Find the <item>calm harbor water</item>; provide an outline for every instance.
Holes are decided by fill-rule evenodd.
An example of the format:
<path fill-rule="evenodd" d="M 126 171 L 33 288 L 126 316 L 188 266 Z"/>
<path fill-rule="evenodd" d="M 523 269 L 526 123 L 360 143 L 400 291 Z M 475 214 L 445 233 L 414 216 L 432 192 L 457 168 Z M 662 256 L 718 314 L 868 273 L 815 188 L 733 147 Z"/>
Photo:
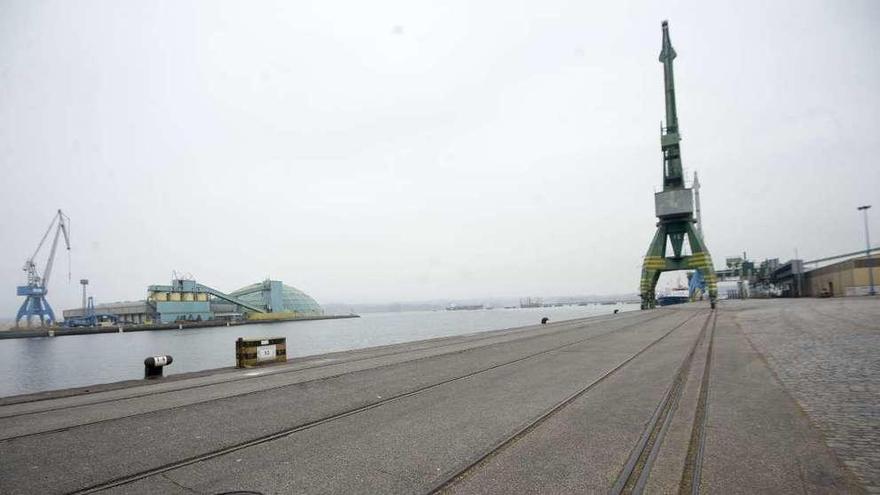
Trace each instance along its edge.
<path fill-rule="evenodd" d="M 440 337 L 535 324 L 544 316 L 559 321 L 611 313 L 615 309 L 626 311 L 639 309 L 637 304 L 614 305 L 599 305 L 550 308 L 504 309 L 469 311 L 435 311 L 363 314 L 362 318 L 277 323 L 273 324 L 161 331 L 0 340 L 0 397 L 51 390 L 143 378 L 143 358 L 158 354 L 171 354 L 174 358 L 174 363 L 165 370 L 167 375 L 224 367 L 235 366 L 234 341 L 239 337 L 286 337 L 288 357 L 297 357 Z"/>

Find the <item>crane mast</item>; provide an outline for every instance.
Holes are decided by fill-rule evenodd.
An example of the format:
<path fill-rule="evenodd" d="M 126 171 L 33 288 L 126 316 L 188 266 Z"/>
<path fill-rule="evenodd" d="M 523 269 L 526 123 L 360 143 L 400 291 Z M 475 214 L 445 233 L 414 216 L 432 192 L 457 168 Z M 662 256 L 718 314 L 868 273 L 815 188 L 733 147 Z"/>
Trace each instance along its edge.
<path fill-rule="evenodd" d="M 21 319 L 26 317 L 28 326 L 30 327 L 32 318 L 39 317 L 41 326 L 56 322 L 54 312 L 45 297 L 48 291 L 48 285 L 51 275 L 60 236 L 63 234 L 67 250 L 70 251 L 69 226 L 69 218 L 59 209 L 46 230 L 32 256 L 26 260 L 23 269 L 27 275 L 27 285 L 17 286 L 17 295 L 26 297 L 16 316 L 16 327 Z M 35 260 L 54 228 L 55 232 L 44 272 L 40 276 Z"/>

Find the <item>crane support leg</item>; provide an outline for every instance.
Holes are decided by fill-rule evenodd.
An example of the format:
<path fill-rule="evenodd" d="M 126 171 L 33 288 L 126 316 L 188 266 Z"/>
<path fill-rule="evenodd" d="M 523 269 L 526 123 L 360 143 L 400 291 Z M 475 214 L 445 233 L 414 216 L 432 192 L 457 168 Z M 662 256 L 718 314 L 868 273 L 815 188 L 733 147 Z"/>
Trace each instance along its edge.
<path fill-rule="evenodd" d="M 34 296 L 27 296 L 25 300 L 18 311 L 16 318 L 16 326 L 18 326 L 19 322 L 23 317 L 27 317 L 27 326 L 30 327 L 34 316 L 39 317 L 41 326 L 50 325 L 56 321 L 54 313 L 51 307 L 45 297 L 33 295 Z"/>
<path fill-rule="evenodd" d="M 656 301 L 655 291 L 657 282 L 661 273 L 667 271 L 698 269 L 702 272 L 708 291 L 710 301 L 714 307 L 717 296 L 717 279 L 710 255 L 700 234 L 694 227 L 693 219 L 689 219 L 674 221 L 661 221 L 644 259 L 640 286 L 641 302 L 642 309 L 650 309 L 655 307 Z M 687 255 L 682 254 L 685 239 L 690 247 L 691 254 Z M 673 252 L 667 253 L 667 239 L 669 239 Z"/>

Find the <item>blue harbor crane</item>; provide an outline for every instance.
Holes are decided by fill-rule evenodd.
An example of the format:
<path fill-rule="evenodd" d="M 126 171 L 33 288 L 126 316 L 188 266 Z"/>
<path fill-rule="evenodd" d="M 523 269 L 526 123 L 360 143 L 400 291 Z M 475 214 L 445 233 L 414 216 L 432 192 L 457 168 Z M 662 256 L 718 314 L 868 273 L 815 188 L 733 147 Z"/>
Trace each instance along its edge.
<path fill-rule="evenodd" d="M 67 250 L 70 251 L 69 232 L 69 219 L 59 208 L 33 254 L 25 263 L 23 269 L 27 274 L 27 285 L 17 286 L 17 295 L 24 296 L 25 300 L 18 311 L 16 319 L 16 327 L 23 317 L 27 316 L 27 324 L 30 328 L 32 317 L 39 316 L 41 326 L 55 323 L 55 314 L 46 299 L 48 287 L 60 234 L 63 233 Z M 55 230 L 54 236 L 45 269 L 41 277 L 38 271 L 35 260 L 53 229 Z"/>

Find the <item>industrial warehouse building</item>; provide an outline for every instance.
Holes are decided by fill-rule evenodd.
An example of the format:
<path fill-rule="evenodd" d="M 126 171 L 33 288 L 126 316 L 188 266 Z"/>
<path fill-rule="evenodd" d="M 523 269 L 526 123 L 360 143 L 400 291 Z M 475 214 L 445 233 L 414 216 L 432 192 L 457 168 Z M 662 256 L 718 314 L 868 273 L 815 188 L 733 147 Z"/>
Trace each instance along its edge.
<path fill-rule="evenodd" d="M 102 304 L 97 305 L 95 309 L 96 313 L 101 314 L 114 315 L 118 319 L 118 323 L 127 324 L 146 324 L 155 322 L 155 307 L 150 305 L 146 300 L 139 301 L 127 301 Z M 86 314 L 83 308 L 63 310 L 63 319 L 68 320 L 75 318 L 81 318 Z"/>
<path fill-rule="evenodd" d="M 850 259 L 808 271 L 804 275 L 804 295 L 815 297 L 828 297 L 868 295 L 869 291 L 869 269 L 873 271 L 873 279 L 875 284 L 880 284 L 880 255 L 875 254 L 870 257 L 865 256 L 860 258 Z M 880 293 L 879 287 L 874 286 L 876 291 Z"/>
<path fill-rule="evenodd" d="M 175 279 L 168 285 L 149 285 L 147 299 L 139 301 L 98 304 L 94 309 L 95 314 L 114 315 L 121 324 L 138 324 L 169 323 L 181 321 L 201 321 L 231 319 L 259 319 L 266 320 L 288 318 L 323 316 L 323 309 L 315 300 L 303 292 L 276 280 L 267 280 L 249 285 L 228 294 L 188 279 Z M 84 307 L 62 311 L 65 320 L 83 317 L 87 311 Z"/>

